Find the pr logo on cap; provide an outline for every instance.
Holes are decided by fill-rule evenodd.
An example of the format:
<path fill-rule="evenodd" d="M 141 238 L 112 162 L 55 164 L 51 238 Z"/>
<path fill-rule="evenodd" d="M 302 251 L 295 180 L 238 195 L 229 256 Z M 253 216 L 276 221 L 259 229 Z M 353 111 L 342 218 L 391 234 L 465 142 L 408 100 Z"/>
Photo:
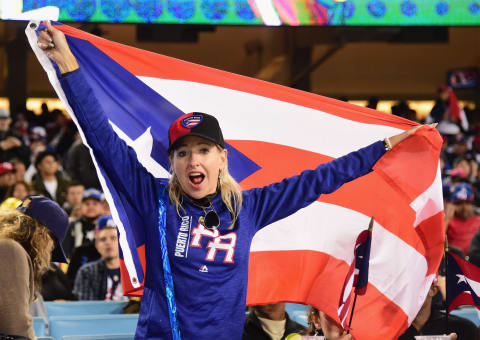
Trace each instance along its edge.
<path fill-rule="evenodd" d="M 203 118 L 203 116 L 201 115 L 192 115 L 183 119 L 181 123 L 183 127 L 190 129 L 194 128 L 196 126 L 202 122 Z"/>

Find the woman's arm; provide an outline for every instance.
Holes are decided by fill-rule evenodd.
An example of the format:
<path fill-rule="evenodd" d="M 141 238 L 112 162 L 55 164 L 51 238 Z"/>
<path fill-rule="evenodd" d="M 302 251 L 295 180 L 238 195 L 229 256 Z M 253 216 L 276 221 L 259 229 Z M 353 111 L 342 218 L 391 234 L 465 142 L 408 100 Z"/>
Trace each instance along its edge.
<path fill-rule="evenodd" d="M 245 192 L 244 197 L 253 219 L 257 221 L 257 230 L 265 226 L 290 215 L 317 200 L 320 195 L 334 192 L 344 184 L 371 172 L 374 165 L 387 150 L 385 141 L 379 141 L 368 146 L 319 166 L 315 169 L 303 171 L 300 175 L 294 176 L 261 188 L 252 189 Z M 422 125 L 418 125 L 400 134 L 388 138 L 392 148 L 414 133 Z"/>
<path fill-rule="evenodd" d="M 0 239 L 0 268 L 2 268 L 2 275 L 0 275 L 0 303 L 1 307 L 0 320 L 0 331 L 5 334 L 24 336 L 30 338 L 34 336 L 32 319 L 30 315 L 30 304 L 33 299 L 34 292 L 32 264 L 27 253 L 20 244 L 10 239 Z"/>
<path fill-rule="evenodd" d="M 82 70 L 70 49 L 64 34 L 48 23 L 47 28 L 39 33 L 38 40 L 38 45 L 58 66 L 62 75 L 60 81 L 65 94 L 89 146 L 93 151 L 97 163 L 111 181 L 115 183 L 115 187 L 124 200 L 128 201 L 130 206 L 138 212 L 139 216 L 144 218 L 156 216 L 155 209 L 156 196 L 153 176 L 148 173 L 138 161 L 135 151 L 129 147 L 116 134 L 108 121 L 107 117 L 90 86 L 83 75 Z M 153 223 L 143 223 L 148 226 Z"/>

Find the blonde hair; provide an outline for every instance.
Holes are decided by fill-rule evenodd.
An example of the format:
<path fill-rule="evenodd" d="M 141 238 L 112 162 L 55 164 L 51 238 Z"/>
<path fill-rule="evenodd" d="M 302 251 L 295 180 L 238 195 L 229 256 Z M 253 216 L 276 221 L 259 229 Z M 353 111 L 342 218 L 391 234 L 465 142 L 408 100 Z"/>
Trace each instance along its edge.
<path fill-rule="evenodd" d="M 217 188 L 220 191 L 223 202 L 231 214 L 232 221 L 228 229 L 233 229 L 239 216 L 242 204 L 242 192 L 240 186 L 230 174 L 228 170 L 228 158 L 225 164 L 225 168 L 220 170 L 218 179 Z M 171 200 L 176 206 L 177 214 L 181 217 L 180 209 L 183 208 L 181 204 L 181 195 L 184 193 L 181 187 L 177 177 L 172 168 L 169 170 L 172 174 L 169 181 L 169 196 Z M 168 156 L 172 165 L 173 152 Z M 216 145 L 219 150 L 223 150 L 220 146 Z"/>
<path fill-rule="evenodd" d="M 21 244 L 32 260 L 35 286 L 37 293 L 40 289 L 42 275 L 51 268 L 51 252 L 48 246 L 49 242 L 53 240 L 48 229 L 33 218 L 22 213 L 16 210 L 0 210 L 0 238 L 10 238 Z"/>

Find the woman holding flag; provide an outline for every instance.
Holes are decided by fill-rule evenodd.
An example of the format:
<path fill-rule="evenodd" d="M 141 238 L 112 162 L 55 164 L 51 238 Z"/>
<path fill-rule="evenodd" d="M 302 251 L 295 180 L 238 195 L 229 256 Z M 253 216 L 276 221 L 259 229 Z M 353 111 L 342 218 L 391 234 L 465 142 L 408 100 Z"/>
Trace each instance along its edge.
<path fill-rule="evenodd" d="M 110 178 L 117 180 L 121 197 L 133 207 L 126 215 L 143 222 L 135 224 L 133 234 L 145 240 L 146 276 L 136 339 L 241 339 L 245 308 L 250 244 L 255 233 L 263 227 L 292 214 L 316 200 L 323 193 L 331 193 L 343 184 L 368 173 L 382 155 L 416 131 L 419 126 L 371 145 L 313 169 L 269 186 L 242 191 L 228 171 L 228 159 L 222 132 L 216 118 L 208 114 L 196 112 L 182 115 L 171 124 L 168 134 L 168 153 L 172 175 L 169 182 L 155 178 L 140 164 L 134 151 L 117 136 L 82 73 L 82 68 L 71 51 L 63 33 L 48 23 L 47 29 L 39 32 L 38 45 L 57 65 L 61 74 L 61 85 L 81 129 L 98 165 Z"/>

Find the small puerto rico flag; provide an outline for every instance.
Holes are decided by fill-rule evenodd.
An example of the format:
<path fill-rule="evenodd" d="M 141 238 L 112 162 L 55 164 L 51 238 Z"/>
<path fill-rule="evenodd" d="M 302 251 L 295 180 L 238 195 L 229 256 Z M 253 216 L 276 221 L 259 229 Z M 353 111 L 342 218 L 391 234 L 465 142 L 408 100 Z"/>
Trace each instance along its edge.
<path fill-rule="evenodd" d="M 349 270 L 346 276 L 339 303 L 338 314 L 344 329 L 350 329 L 347 321 L 347 317 L 349 314 L 352 288 L 355 287 L 355 295 L 364 295 L 366 292 L 368 283 L 369 263 L 374 218 L 372 216 L 368 229 L 361 232 L 357 237 L 354 250 L 354 257 Z"/>
<path fill-rule="evenodd" d="M 480 268 L 466 261 L 449 251 L 446 254 L 448 270 L 447 275 L 447 298 L 448 312 L 462 305 L 470 305 L 474 306 L 478 309 L 480 309 Z"/>

